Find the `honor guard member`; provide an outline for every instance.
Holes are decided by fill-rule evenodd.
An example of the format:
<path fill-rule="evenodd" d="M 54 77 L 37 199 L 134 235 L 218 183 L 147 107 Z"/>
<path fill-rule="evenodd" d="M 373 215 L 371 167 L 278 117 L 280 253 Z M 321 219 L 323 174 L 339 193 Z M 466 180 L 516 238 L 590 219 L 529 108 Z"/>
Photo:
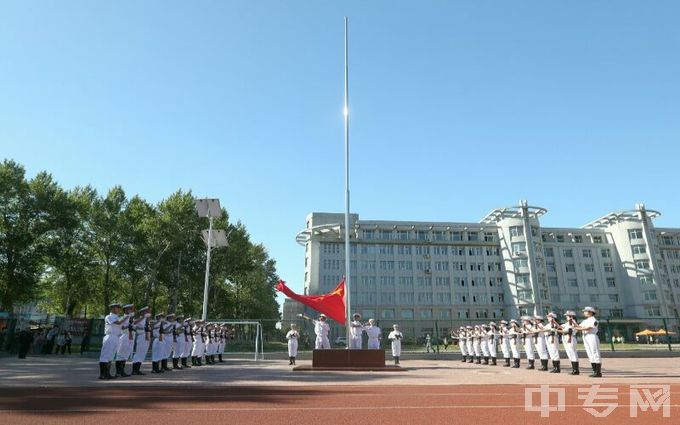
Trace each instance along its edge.
<path fill-rule="evenodd" d="M 548 349 L 546 343 L 546 332 L 550 332 L 545 330 L 543 321 L 545 321 L 543 317 L 539 315 L 534 315 L 534 329 L 537 333 L 534 334 L 535 349 L 538 353 L 539 358 L 541 363 L 540 371 L 548 371 L 548 366 L 549 356 Z"/>
<path fill-rule="evenodd" d="M 497 365 L 497 348 L 498 334 L 498 330 L 497 326 L 495 322 L 490 322 L 488 326 L 487 334 L 488 344 L 488 349 L 491 362 L 491 365 Z"/>
<path fill-rule="evenodd" d="M 135 351 L 133 361 L 132 375 L 146 375 L 141 372 L 141 366 L 146 357 L 151 340 L 151 335 L 150 318 L 151 314 L 148 305 L 139 310 L 139 317 L 134 322 L 136 336 L 135 337 Z"/>
<path fill-rule="evenodd" d="M 513 360 L 513 364 L 512 368 L 520 368 L 520 355 L 519 348 L 521 343 L 524 336 L 523 332 L 518 323 L 516 319 L 510 319 L 510 328 L 508 332 L 510 348 L 511 350 Z"/>
<path fill-rule="evenodd" d="M 510 349 L 510 342 L 509 331 L 507 326 L 508 322 L 501 319 L 498 333 L 499 337 L 499 341 L 504 360 L 504 367 L 510 367 L 510 360 L 512 356 Z"/>
<path fill-rule="evenodd" d="M 488 343 L 489 342 L 488 335 L 488 326 L 484 325 L 480 325 L 480 347 L 485 365 L 489 365 L 489 361 L 490 353 Z"/>
<path fill-rule="evenodd" d="M 152 345 L 152 373 L 163 373 L 164 371 L 160 366 L 161 360 L 162 362 L 165 348 L 164 335 L 163 329 L 165 325 L 165 315 L 161 313 L 156 314 L 152 329 L 152 334 L 153 338 Z"/>
<path fill-rule="evenodd" d="M 192 351 L 192 366 L 202 366 L 202 358 L 204 347 L 203 321 L 198 319 L 195 323 L 193 330 L 194 332 L 194 341 Z"/>
<path fill-rule="evenodd" d="M 350 333 L 351 337 L 350 346 L 351 349 L 362 349 L 362 337 L 364 329 L 364 326 L 361 322 L 361 316 L 358 312 L 353 315 L 353 319 L 350 325 Z"/>
<path fill-rule="evenodd" d="M 222 356 L 224 352 L 226 343 L 226 332 L 225 325 L 218 325 L 217 330 L 218 335 L 217 336 L 218 340 L 217 351 L 218 358 L 218 362 L 224 362 Z"/>
<path fill-rule="evenodd" d="M 298 345 L 298 341 L 300 336 L 297 329 L 297 325 L 293 323 L 290 325 L 290 329 L 286 335 L 288 349 L 289 359 L 289 365 L 295 365 L 295 360 L 297 355 Z"/>
<path fill-rule="evenodd" d="M 475 325 L 473 331 L 473 347 L 475 362 L 477 364 L 481 364 L 481 351 L 480 342 L 481 333 L 480 329 L 478 325 Z"/>
<path fill-rule="evenodd" d="M 468 363 L 473 363 L 473 357 L 474 353 L 473 348 L 474 343 L 473 342 L 473 330 L 472 326 L 468 325 L 466 328 L 466 347 L 468 354 Z"/>
<path fill-rule="evenodd" d="M 372 317 L 368 322 L 368 326 L 364 328 L 368 338 L 368 349 L 380 349 L 380 345 L 381 329 L 375 325 L 375 321 Z"/>
<path fill-rule="evenodd" d="M 168 367 L 168 360 L 172 358 L 172 351 L 176 338 L 174 331 L 176 321 L 176 317 L 174 313 L 171 313 L 166 316 L 166 322 L 163 331 L 164 335 L 163 340 L 164 343 L 161 364 L 161 369 L 166 372 L 173 370 Z"/>
<path fill-rule="evenodd" d="M 119 342 L 117 351 L 115 364 L 116 368 L 116 376 L 126 377 L 131 376 L 125 372 L 125 365 L 132 352 L 134 341 L 134 326 L 133 322 L 134 316 L 134 304 L 127 304 L 122 307 L 126 318 L 121 322 L 121 334 L 119 338 Z"/>
<path fill-rule="evenodd" d="M 458 330 L 457 334 L 452 331 L 451 334 L 452 339 L 457 342 L 462 358 L 462 362 L 466 362 L 468 353 L 467 352 L 466 345 L 465 328 L 461 326 Z"/>
<path fill-rule="evenodd" d="M 326 321 L 326 314 L 320 314 L 318 320 L 314 320 L 304 316 L 307 319 L 312 320 L 314 327 L 314 331 L 316 336 L 315 343 L 315 349 L 330 349 L 330 343 L 328 337 L 330 331 L 330 327 Z"/>
<path fill-rule="evenodd" d="M 110 313 L 104 318 L 105 326 L 105 335 L 103 339 L 99 362 L 100 368 L 100 374 L 99 379 L 112 379 L 116 377 L 110 374 L 110 362 L 113 361 L 115 355 L 118 347 L 120 336 L 122 332 L 121 325 L 128 317 L 128 316 L 119 317 L 121 305 L 120 303 L 114 303 L 109 305 Z"/>
<path fill-rule="evenodd" d="M 534 341 L 534 336 L 536 332 L 532 325 L 532 321 L 531 317 L 525 316 L 521 318 L 523 322 L 522 328 L 523 344 L 525 352 L 526 357 L 528 361 L 529 365 L 526 369 L 535 369 L 534 363 L 535 361 L 535 354 L 534 350 L 535 346 Z"/>
<path fill-rule="evenodd" d="M 214 325 L 213 323 L 209 323 L 206 328 L 207 338 L 205 345 L 205 354 L 206 364 L 213 365 L 215 364 L 214 359 L 215 340 Z"/>
<path fill-rule="evenodd" d="M 556 320 L 557 316 L 554 312 L 550 312 L 547 316 L 548 322 L 544 329 L 545 339 L 549 355 L 552 362 L 553 368 L 549 373 L 561 373 L 559 347 L 559 338 L 558 333 L 561 327 Z"/>
<path fill-rule="evenodd" d="M 181 370 L 180 360 L 184 351 L 184 345 L 185 343 L 183 321 L 184 323 L 184 316 L 177 316 L 174 325 L 174 336 L 173 334 L 174 344 L 172 356 L 173 369 Z"/>
<path fill-rule="evenodd" d="M 404 335 L 400 332 L 399 325 L 393 324 L 393 329 L 388 336 L 388 338 L 391 342 L 392 353 L 395 365 L 400 365 L 401 343 Z"/>
<path fill-rule="evenodd" d="M 595 309 L 591 307 L 586 307 L 582 310 L 586 318 L 575 329 L 579 330 L 582 332 L 585 349 L 591 365 L 593 372 L 589 377 L 602 377 L 601 370 L 601 360 L 598 334 L 598 328 L 599 324 L 595 317 L 596 313 Z"/>
<path fill-rule="evenodd" d="M 183 322 L 183 342 L 184 340 L 183 350 L 181 354 L 181 364 L 183 368 L 192 368 L 188 364 L 188 358 L 191 354 L 193 342 L 191 326 L 192 326 L 191 317 L 186 317 Z"/>
<path fill-rule="evenodd" d="M 575 327 L 577 326 L 576 317 L 576 313 L 573 311 L 568 311 L 564 314 L 566 321 L 561 327 L 562 340 L 567 356 L 571 362 L 572 370 L 571 375 L 580 375 L 579 366 L 579 360 L 576 348 L 577 339 Z"/>

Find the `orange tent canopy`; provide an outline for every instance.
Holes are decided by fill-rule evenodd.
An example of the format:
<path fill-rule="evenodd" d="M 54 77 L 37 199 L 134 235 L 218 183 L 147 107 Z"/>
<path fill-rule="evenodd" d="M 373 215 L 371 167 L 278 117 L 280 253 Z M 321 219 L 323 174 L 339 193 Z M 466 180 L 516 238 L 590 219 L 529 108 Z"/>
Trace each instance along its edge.
<path fill-rule="evenodd" d="M 648 329 L 646 329 L 642 331 L 636 333 L 635 336 L 643 336 L 658 335 L 656 332 Z"/>
<path fill-rule="evenodd" d="M 660 329 L 655 332 L 656 335 L 675 335 L 676 333 L 672 331 L 669 331 L 667 334 L 666 330 L 662 329 Z"/>

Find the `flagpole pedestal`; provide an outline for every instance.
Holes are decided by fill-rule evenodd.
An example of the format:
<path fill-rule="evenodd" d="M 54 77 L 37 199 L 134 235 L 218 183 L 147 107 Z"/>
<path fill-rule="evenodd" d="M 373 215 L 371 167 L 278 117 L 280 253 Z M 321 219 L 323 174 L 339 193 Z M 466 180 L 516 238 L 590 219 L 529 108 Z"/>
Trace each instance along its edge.
<path fill-rule="evenodd" d="M 385 351 L 380 349 L 328 349 L 324 350 L 313 350 L 312 365 L 303 365 L 293 368 L 294 371 L 338 371 L 342 370 L 347 371 L 404 371 L 406 370 L 398 366 L 390 365 L 385 365 Z"/>

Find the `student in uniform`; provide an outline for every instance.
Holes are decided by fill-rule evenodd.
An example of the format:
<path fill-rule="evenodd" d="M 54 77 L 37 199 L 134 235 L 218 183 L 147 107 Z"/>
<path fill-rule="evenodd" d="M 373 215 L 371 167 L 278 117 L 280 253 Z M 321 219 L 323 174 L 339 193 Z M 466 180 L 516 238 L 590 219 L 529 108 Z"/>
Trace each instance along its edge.
<path fill-rule="evenodd" d="M 573 311 L 567 311 L 564 315 L 567 321 L 561 325 L 561 330 L 559 331 L 562 335 L 562 340 L 565 351 L 571 363 L 572 369 L 571 375 L 580 375 L 579 366 L 579 360 L 576 348 L 577 339 L 575 327 L 577 326 L 576 317 L 576 313 Z"/>
<path fill-rule="evenodd" d="M 473 331 L 473 336 L 472 334 L 473 342 L 473 347 L 475 362 L 474 360 L 475 364 L 481 364 L 481 355 L 482 357 L 481 348 L 481 331 L 479 326 L 475 324 Z"/>
<path fill-rule="evenodd" d="M 286 335 L 286 338 L 288 342 L 289 365 L 295 365 L 295 360 L 297 355 L 298 345 L 298 341 L 300 336 L 297 329 L 297 325 L 293 323 L 290 325 L 290 329 Z"/>
<path fill-rule="evenodd" d="M 131 376 L 125 372 L 125 365 L 131 354 L 134 342 L 134 325 L 133 321 L 134 317 L 134 304 L 127 304 L 123 306 L 123 311 L 126 317 L 121 324 L 121 334 L 119 338 L 119 342 L 117 351 L 115 364 L 116 370 L 116 376 L 125 377 Z"/>
<path fill-rule="evenodd" d="M 557 316 L 554 312 L 550 312 L 547 316 L 548 322 L 544 328 L 545 332 L 545 341 L 552 364 L 553 368 L 549 373 L 561 373 L 559 347 L 559 330 L 562 328 L 556 320 Z"/>
<path fill-rule="evenodd" d="M 168 366 L 168 360 L 172 358 L 172 351 L 174 343 L 176 339 L 175 331 L 174 330 L 176 322 L 176 315 L 173 313 L 171 313 L 166 316 L 166 325 L 163 329 L 163 342 L 164 342 L 162 350 L 161 369 L 166 372 L 173 371 Z"/>
<path fill-rule="evenodd" d="M 139 310 L 139 317 L 133 322 L 135 331 L 135 349 L 133 361 L 132 375 L 146 375 L 141 370 L 141 366 L 146 357 L 151 340 L 151 329 L 149 321 L 151 315 L 149 307 L 146 306 Z"/>
<path fill-rule="evenodd" d="M 522 341 L 524 348 L 526 357 L 528 361 L 529 365 L 526 369 L 530 370 L 535 369 L 534 363 L 535 361 L 535 351 L 534 336 L 536 333 L 536 331 L 532 325 L 532 320 L 529 316 L 525 316 L 521 318 L 523 322 L 522 329 L 522 335 L 523 341 Z"/>
<path fill-rule="evenodd" d="M 193 343 L 192 322 L 191 317 L 186 317 L 183 322 L 183 338 L 184 340 L 183 351 L 181 354 L 181 364 L 183 368 L 187 369 L 192 367 L 188 363 L 188 358 L 190 357 Z"/>
<path fill-rule="evenodd" d="M 498 333 L 499 337 L 499 341 L 504 360 L 504 367 L 510 367 L 510 359 L 512 358 L 510 346 L 510 339 L 508 327 L 508 322 L 501 319 Z"/>
<path fill-rule="evenodd" d="M 203 321 L 198 319 L 195 323 L 193 328 L 194 340 L 191 353 L 192 359 L 192 366 L 202 366 L 202 357 L 204 348 L 204 344 Z"/>
<path fill-rule="evenodd" d="M 602 377 L 601 370 L 601 360 L 599 342 L 599 338 L 597 334 L 599 324 L 596 318 L 596 310 L 591 307 L 585 307 L 583 311 L 585 318 L 575 329 L 582 332 L 585 349 L 592 367 L 593 372 L 590 377 L 598 378 Z"/>
<path fill-rule="evenodd" d="M 498 334 L 498 330 L 497 326 L 495 322 L 490 322 L 488 326 L 487 336 L 488 338 L 488 349 L 491 362 L 491 365 L 497 365 L 497 348 Z"/>
<path fill-rule="evenodd" d="M 474 361 L 473 357 L 474 355 L 473 344 L 474 346 L 473 339 L 473 330 L 472 326 L 468 325 L 465 330 L 467 331 L 465 332 L 466 338 L 466 348 L 468 355 L 468 363 L 473 363 Z"/>
<path fill-rule="evenodd" d="M 364 326 L 361 322 L 361 316 L 358 312 L 353 315 L 353 319 L 350 325 L 350 332 L 351 336 L 350 347 L 352 349 L 362 349 L 362 339 L 364 328 Z"/>
<path fill-rule="evenodd" d="M 327 318 L 325 314 L 320 314 L 318 320 L 314 320 L 304 316 L 307 319 L 312 321 L 314 325 L 314 331 L 316 336 L 315 343 L 315 349 L 330 349 L 330 343 L 328 337 L 330 331 L 330 327 L 327 322 Z"/>
<path fill-rule="evenodd" d="M 516 319 L 510 319 L 510 328 L 508 331 L 509 343 L 512 354 L 513 362 L 512 368 L 520 368 L 520 356 L 519 347 L 521 343 L 521 337 L 524 335 Z"/>
<path fill-rule="evenodd" d="M 467 362 L 467 355 L 465 335 L 465 329 L 461 326 L 456 334 L 452 329 L 451 336 L 453 343 L 457 343 L 462 357 L 462 362 Z"/>
<path fill-rule="evenodd" d="M 174 345 L 172 355 L 172 359 L 173 369 L 180 370 L 184 368 L 180 365 L 180 360 L 184 351 L 185 338 L 184 335 L 184 316 L 177 316 L 176 320 L 174 324 L 173 333 Z"/>
<path fill-rule="evenodd" d="M 544 321 L 543 317 L 539 315 L 534 315 L 534 328 L 537 333 L 534 336 L 535 348 L 538 353 L 541 364 L 539 371 L 547 371 L 548 369 L 549 354 L 548 349 L 546 343 L 546 333 Z"/>
<path fill-rule="evenodd" d="M 382 333 L 381 329 L 375 325 L 375 320 L 371 317 L 368 322 L 368 326 L 365 327 L 365 331 L 368 337 L 368 342 L 367 349 L 380 349 L 380 340 Z"/>
<path fill-rule="evenodd" d="M 401 343 L 404 335 L 400 332 L 399 325 L 393 324 L 393 329 L 388 336 L 388 338 L 391 342 L 392 353 L 395 365 L 400 365 Z"/>
<path fill-rule="evenodd" d="M 165 315 L 161 313 L 156 314 L 152 330 L 153 341 L 152 342 L 152 373 L 162 373 L 165 371 L 160 367 L 160 363 L 163 359 L 164 350 L 165 350 L 164 334 L 163 330 L 165 326 Z"/>
<path fill-rule="evenodd" d="M 110 364 L 113 360 L 117 350 L 120 336 L 122 332 L 121 325 L 128 317 L 128 316 L 119 317 L 121 307 L 121 303 L 114 303 L 109 306 L 110 312 L 105 318 L 105 335 L 103 339 L 99 362 L 100 368 L 100 374 L 99 379 L 112 379 L 116 377 L 110 374 Z"/>
<path fill-rule="evenodd" d="M 480 328 L 480 347 L 483 358 L 483 364 L 488 365 L 489 361 L 490 353 L 488 344 L 489 342 L 488 333 L 489 329 L 487 325 L 480 325 L 479 330 Z"/>

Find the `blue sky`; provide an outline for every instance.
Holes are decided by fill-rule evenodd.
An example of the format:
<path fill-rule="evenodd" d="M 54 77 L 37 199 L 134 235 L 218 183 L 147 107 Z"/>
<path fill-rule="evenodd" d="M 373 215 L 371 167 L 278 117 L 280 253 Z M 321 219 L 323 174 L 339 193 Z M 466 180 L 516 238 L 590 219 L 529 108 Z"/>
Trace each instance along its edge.
<path fill-rule="evenodd" d="M 183 187 L 200 196 L 219 197 L 234 219 L 245 221 L 255 241 L 264 243 L 278 263 L 279 274 L 298 291 L 302 286 L 304 251 L 293 241 L 310 211 L 343 211 L 342 53 L 343 16 L 350 16 L 350 73 L 353 210 L 366 219 L 477 221 L 492 209 L 526 199 L 549 210 L 541 224 L 548 226 L 579 226 L 612 210 L 631 209 L 637 201 L 663 212 L 656 225 L 680 227 L 678 176 L 680 121 L 680 3 L 669 1 L 581 1 L 238 1 L 94 1 L 43 2 L 6 0 L 0 4 L 0 157 L 20 161 L 31 175 L 46 169 L 65 187 L 90 184 L 103 191 L 117 184 L 154 202 Z"/>

